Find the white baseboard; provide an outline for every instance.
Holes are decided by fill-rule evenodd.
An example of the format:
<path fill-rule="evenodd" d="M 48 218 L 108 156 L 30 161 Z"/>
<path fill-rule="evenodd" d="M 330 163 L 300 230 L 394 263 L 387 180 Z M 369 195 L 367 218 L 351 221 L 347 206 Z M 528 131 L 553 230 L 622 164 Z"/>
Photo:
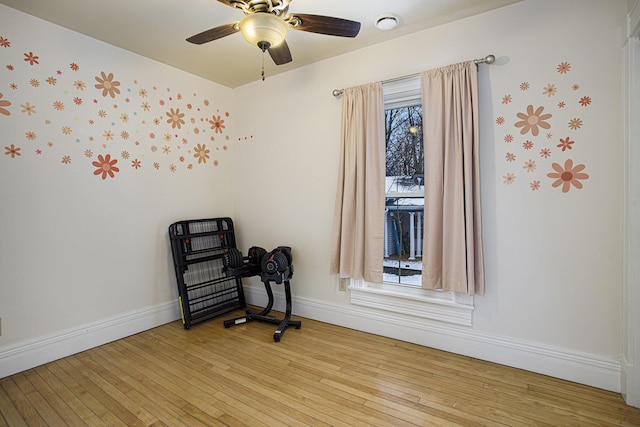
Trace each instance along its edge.
<path fill-rule="evenodd" d="M 354 306 L 342 307 L 334 306 L 308 299 L 293 297 L 293 313 L 299 316 L 451 352 L 547 375 L 616 392 L 621 392 L 621 365 L 619 360 L 575 351 L 478 332 L 472 329 Z M 40 339 L 0 348 L 0 378 L 8 376 L 97 346 L 180 319 L 180 310 L 177 302 L 171 302 L 107 320 L 91 324 Z M 264 306 L 267 299 L 263 288 L 245 285 L 245 293 L 248 304 Z M 285 307 L 284 295 L 276 290 L 274 309 L 282 311 Z"/>
<path fill-rule="evenodd" d="M 0 378 L 4 377 L 92 348 L 180 319 L 180 310 L 177 302 L 170 302 L 113 318 L 103 321 L 97 322 L 38 339 L 0 348 Z"/>
<path fill-rule="evenodd" d="M 637 365 L 628 362 L 624 356 L 621 362 L 622 373 L 621 374 L 621 382 L 622 388 L 621 392 L 627 404 L 640 409 L 640 372 L 638 369 Z"/>
<path fill-rule="evenodd" d="M 430 347 L 471 357 L 542 374 L 615 392 L 621 392 L 621 365 L 619 360 L 557 347 L 479 332 L 467 327 L 463 327 L 351 305 L 347 307 L 332 306 L 321 302 L 294 296 L 292 304 L 294 315 Z M 266 305 L 267 299 L 265 290 L 257 286 L 245 286 L 245 296 L 249 304 L 260 306 Z M 285 306 L 284 295 L 275 288 L 274 295 L 274 310 L 283 311 Z"/>

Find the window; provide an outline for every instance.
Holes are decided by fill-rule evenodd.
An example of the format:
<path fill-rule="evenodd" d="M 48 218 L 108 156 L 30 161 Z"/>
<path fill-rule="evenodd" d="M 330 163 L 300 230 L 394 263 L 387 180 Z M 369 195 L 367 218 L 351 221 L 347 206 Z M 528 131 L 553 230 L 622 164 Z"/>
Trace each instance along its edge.
<path fill-rule="evenodd" d="M 385 217 L 384 268 L 383 283 L 371 283 L 360 280 L 350 280 L 351 304 L 370 307 L 405 315 L 409 314 L 416 318 L 428 319 L 468 326 L 472 325 L 473 297 L 449 292 L 425 290 L 421 288 L 424 205 L 424 142 L 422 134 L 421 76 L 415 76 L 384 83 L 386 133 L 385 137 L 386 169 L 385 191 L 386 195 Z"/>
<path fill-rule="evenodd" d="M 424 214 L 424 148 L 422 130 L 422 109 L 419 79 L 415 78 L 385 84 L 385 156 L 386 160 L 384 246 L 384 282 L 389 283 L 420 287 L 422 270 L 421 256 L 423 231 L 422 222 Z"/>

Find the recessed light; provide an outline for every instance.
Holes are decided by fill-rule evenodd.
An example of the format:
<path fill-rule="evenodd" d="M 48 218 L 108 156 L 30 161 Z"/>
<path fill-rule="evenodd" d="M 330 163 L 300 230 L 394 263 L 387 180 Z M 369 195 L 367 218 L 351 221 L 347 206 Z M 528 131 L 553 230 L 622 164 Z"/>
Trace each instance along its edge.
<path fill-rule="evenodd" d="M 377 16 L 376 18 L 375 25 L 378 29 L 383 30 L 390 30 L 396 27 L 399 21 L 399 17 L 397 15 L 390 13 L 386 13 Z"/>

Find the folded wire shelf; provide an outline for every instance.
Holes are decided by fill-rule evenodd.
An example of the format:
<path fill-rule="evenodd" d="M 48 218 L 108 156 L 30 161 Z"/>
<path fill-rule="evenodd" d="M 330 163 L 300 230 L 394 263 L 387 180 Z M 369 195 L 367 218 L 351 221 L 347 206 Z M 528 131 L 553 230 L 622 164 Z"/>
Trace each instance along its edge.
<path fill-rule="evenodd" d="M 204 321 L 234 310 L 246 308 L 246 304 L 240 277 L 228 277 L 224 272 L 223 258 L 226 251 L 231 248 L 236 248 L 235 234 L 231 218 L 204 219 L 180 221 L 170 225 L 169 232 L 179 295 L 179 300 L 184 328 L 189 329 L 193 324 Z"/>

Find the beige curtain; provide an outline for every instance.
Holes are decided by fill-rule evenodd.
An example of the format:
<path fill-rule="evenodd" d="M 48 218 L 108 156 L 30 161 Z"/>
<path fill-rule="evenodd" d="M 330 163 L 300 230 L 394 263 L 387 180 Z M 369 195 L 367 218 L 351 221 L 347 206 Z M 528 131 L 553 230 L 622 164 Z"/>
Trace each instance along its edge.
<path fill-rule="evenodd" d="M 332 242 L 332 250 L 330 270 L 332 274 L 381 283 L 383 278 L 382 271 L 385 196 L 384 189 L 385 172 L 384 151 L 384 102 L 382 84 L 378 82 L 343 90 L 343 105 L 341 149 L 338 186 L 335 209 Z"/>
<path fill-rule="evenodd" d="M 481 229 L 479 166 L 477 68 L 473 62 L 469 61 L 421 73 L 423 105 L 423 127 L 425 146 L 425 207 L 422 287 L 428 289 L 438 289 L 473 295 L 484 295 L 484 276 Z"/>

